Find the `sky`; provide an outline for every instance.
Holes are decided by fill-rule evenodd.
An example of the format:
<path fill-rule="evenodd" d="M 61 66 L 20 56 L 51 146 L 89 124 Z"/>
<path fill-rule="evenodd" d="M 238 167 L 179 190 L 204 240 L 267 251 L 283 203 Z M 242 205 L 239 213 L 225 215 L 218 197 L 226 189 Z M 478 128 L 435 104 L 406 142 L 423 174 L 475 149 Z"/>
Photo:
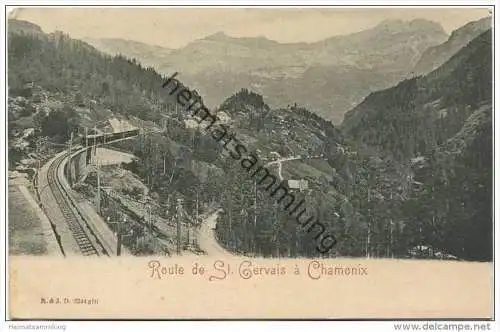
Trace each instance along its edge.
<path fill-rule="evenodd" d="M 11 13 L 11 17 L 32 22 L 38 25 L 47 33 L 59 30 L 66 32 L 74 38 L 122 38 L 170 48 L 180 48 L 193 41 L 221 31 L 231 36 L 240 37 L 250 37 L 263 36 L 279 42 L 314 42 L 337 35 L 352 33 L 376 26 L 380 22 L 387 19 L 397 19 L 408 20 L 423 18 L 440 23 L 444 29 L 448 33 L 470 21 L 476 20 L 489 15 L 489 10 L 485 8 L 333 8 L 88 8 L 17 8 Z"/>

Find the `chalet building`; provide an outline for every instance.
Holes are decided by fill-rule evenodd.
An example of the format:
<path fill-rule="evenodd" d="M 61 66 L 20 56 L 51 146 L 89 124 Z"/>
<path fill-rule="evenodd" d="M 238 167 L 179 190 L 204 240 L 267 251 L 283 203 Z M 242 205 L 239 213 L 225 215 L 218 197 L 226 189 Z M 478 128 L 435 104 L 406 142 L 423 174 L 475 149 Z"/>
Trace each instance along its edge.
<path fill-rule="evenodd" d="M 303 179 L 299 180 L 286 180 L 287 187 L 290 189 L 293 189 L 301 191 L 308 189 L 308 181 Z"/>

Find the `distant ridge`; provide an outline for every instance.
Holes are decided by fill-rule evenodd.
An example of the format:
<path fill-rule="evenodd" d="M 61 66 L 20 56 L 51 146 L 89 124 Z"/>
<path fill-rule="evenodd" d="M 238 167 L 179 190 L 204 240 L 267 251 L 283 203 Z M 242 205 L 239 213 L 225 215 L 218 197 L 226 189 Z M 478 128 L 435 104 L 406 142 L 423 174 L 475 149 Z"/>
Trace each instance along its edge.
<path fill-rule="evenodd" d="M 370 29 L 346 35 L 336 36 L 312 43 L 282 43 L 263 37 L 234 37 L 220 31 L 196 40 L 179 49 L 158 51 L 145 45 L 140 52 L 140 44 L 133 42 L 128 46 L 107 40 L 86 40 L 101 51 L 111 54 L 122 54 L 129 57 L 133 57 L 165 74 L 179 72 L 186 83 L 197 88 L 206 98 L 207 107 L 216 107 L 237 89 L 248 88 L 264 96 L 271 107 L 284 107 L 297 103 L 336 123 L 340 123 L 345 112 L 353 107 L 371 92 L 392 86 L 407 76 L 426 49 L 444 42 L 449 37 L 439 23 L 420 19 L 412 21 L 387 20 Z"/>
<path fill-rule="evenodd" d="M 457 133 L 463 125 L 466 118 L 484 103 L 491 103 L 492 80 L 491 29 L 474 39 L 444 64 L 425 76 L 406 80 L 391 88 L 370 94 L 363 102 L 346 114 L 342 129 L 346 136 L 361 143 L 387 151 L 401 158 L 410 158 L 416 154 L 426 152 L 428 147 L 438 142 L 443 142 Z"/>
<path fill-rule="evenodd" d="M 479 20 L 467 23 L 467 24 L 453 31 L 447 41 L 442 44 L 432 47 L 426 50 L 419 61 L 416 65 L 414 71 L 414 75 L 420 75 L 428 73 L 442 65 L 454 54 L 467 45 L 471 40 L 492 27 L 491 17 L 486 17 Z"/>

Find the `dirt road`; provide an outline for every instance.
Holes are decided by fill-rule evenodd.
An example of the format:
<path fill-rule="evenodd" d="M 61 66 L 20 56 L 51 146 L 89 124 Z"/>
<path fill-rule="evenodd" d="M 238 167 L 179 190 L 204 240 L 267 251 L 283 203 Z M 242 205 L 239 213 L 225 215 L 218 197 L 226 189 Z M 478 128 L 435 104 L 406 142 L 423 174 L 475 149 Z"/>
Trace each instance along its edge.
<path fill-rule="evenodd" d="M 201 225 L 197 232 L 198 239 L 198 243 L 200 248 L 205 251 L 207 256 L 220 258 L 225 257 L 231 257 L 235 255 L 228 251 L 218 243 L 215 237 L 215 232 L 216 222 L 219 212 L 220 211 L 215 211 L 207 216 L 207 217 Z"/>

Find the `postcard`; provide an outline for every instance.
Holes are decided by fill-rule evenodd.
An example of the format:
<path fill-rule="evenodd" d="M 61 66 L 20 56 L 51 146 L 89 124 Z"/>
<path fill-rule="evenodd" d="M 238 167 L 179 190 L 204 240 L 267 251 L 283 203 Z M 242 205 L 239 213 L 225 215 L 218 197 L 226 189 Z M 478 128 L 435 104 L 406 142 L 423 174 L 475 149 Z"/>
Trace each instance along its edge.
<path fill-rule="evenodd" d="M 7 190 L 8 318 L 14 320 L 119 319 L 123 320 L 264 319 L 378 320 L 383 319 L 494 319 L 493 150 L 493 8 L 475 7 L 310 7 L 25 7 L 10 10 L 6 30 L 8 186 Z"/>

